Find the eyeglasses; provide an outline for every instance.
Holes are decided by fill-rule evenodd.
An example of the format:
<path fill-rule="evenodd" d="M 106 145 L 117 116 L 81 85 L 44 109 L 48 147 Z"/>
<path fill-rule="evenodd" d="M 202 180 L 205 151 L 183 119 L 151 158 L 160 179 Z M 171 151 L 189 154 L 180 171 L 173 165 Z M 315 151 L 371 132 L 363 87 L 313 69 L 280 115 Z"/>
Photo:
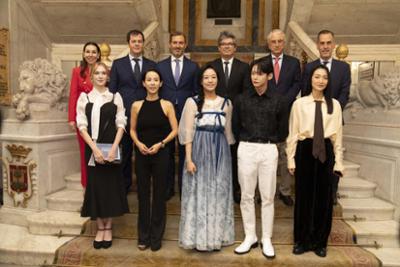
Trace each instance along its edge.
<path fill-rule="evenodd" d="M 223 46 L 235 46 L 235 43 L 229 42 L 231 43 L 221 43 L 218 45 Z"/>

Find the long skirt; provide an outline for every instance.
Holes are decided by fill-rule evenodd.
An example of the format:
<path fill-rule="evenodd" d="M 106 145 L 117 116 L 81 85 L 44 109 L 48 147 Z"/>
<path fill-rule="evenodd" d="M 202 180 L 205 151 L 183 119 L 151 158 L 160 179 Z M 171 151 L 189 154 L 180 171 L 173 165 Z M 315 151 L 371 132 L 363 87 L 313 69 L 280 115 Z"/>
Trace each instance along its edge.
<path fill-rule="evenodd" d="M 215 133 L 207 131 L 196 131 L 193 142 L 192 153 L 192 159 L 198 169 L 193 176 L 184 170 L 182 182 L 181 216 L 179 234 L 179 245 L 184 248 L 210 251 L 211 250 L 219 250 L 223 246 L 234 244 L 234 222 L 232 180 L 231 161 L 230 148 L 223 133 Z"/>
<path fill-rule="evenodd" d="M 306 139 L 298 142 L 295 158 L 296 165 L 295 176 L 295 194 L 294 231 L 294 239 L 295 243 L 301 245 L 307 250 L 313 250 L 319 248 L 325 248 L 327 245 L 327 241 L 331 230 L 332 220 L 333 201 L 332 196 L 332 188 L 334 176 L 333 169 L 335 159 L 332 145 L 330 139 L 325 139 L 325 143 L 327 159 L 323 164 L 312 156 L 312 139 Z"/>

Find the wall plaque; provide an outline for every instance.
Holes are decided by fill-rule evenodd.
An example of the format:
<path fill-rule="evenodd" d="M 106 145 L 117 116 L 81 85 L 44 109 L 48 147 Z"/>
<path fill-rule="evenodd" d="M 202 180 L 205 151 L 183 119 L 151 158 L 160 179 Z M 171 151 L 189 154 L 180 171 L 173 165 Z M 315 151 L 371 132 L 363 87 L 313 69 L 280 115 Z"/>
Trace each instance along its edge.
<path fill-rule="evenodd" d="M 5 28 L 0 28 L 0 104 L 10 105 L 11 101 L 11 97 L 9 85 L 9 77 L 8 73 L 9 69 L 9 63 L 8 59 L 9 51 L 9 30 Z"/>

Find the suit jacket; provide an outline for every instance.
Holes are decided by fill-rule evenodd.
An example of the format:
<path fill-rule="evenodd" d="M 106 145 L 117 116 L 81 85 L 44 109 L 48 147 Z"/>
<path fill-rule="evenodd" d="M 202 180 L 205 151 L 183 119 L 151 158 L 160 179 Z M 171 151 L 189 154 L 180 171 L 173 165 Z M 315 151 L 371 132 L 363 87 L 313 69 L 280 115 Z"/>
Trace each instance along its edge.
<path fill-rule="evenodd" d="M 223 97 L 228 97 L 233 103 L 237 95 L 238 95 L 245 91 L 250 89 L 252 86 L 250 78 L 250 70 L 248 64 L 239 60 L 234 57 L 231 70 L 228 84 L 228 86 L 225 81 L 224 67 L 221 58 L 218 58 L 211 62 L 209 62 L 217 71 L 219 78 L 217 87 L 216 92 L 219 95 Z"/>
<path fill-rule="evenodd" d="M 178 85 L 176 85 L 174 78 L 173 71 L 171 67 L 171 57 L 169 57 L 157 63 L 157 68 L 161 75 L 163 79 L 163 83 L 162 88 L 160 92 L 160 97 L 167 100 L 171 102 L 175 105 L 176 111 L 176 115 L 179 121 L 184 106 L 187 98 L 197 94 L 198 90 L 198 80 L 197 78 L 199 69 L 197 64 L 184 56 L 183 61 L 183 69 L 182 69 Z"/>
<path fill-rule="evenodd" d="M 129 55 L 128 56 L 118 59 L 113 62 L 111 70 L 109 86 L 109 90 L 113 93 L 119 92 L 122 97 L 127 116 L 130 117 L 131 108 L 132 102 L 143 99 L 146 97 L 146 91 L 141 82 L 138 84 L 134 76 L 134 74 L 130 60 Z M 144 57 L 143 58 L 143 62 L 141 72 L 142 73 L 146 72 L 148 69 L 155 68 L 156 64 L 155 62 Z"/>
<path fill-rule="evenodd" d="M 348 101 L 351 82 L 351 74 L 349 65 L 345 62 L 340 61 L 333 59 L 332 62 L 330 73 L 331 82 L 330 86 L 331 86 L 332 97 L 338 100 L 341 106 L 342 110 L 344 109 Z M 307 94 L 307 89 L 309 85 L 309 77 L 313 69 L 317 66 L 321 64 L 319 59 L 314 61 L 306 64 L 303 75 L 302 84 L 302 96 Z"/>
<path fill-rule="evenodd" d="M 284 54 L 282 58 L 282 63 L 279 75 L 278 84 L 276 81 L 275 74 L 268 84 L 268 88 L 285 97 L 286 100 L 290 108 L 297 96 L 300 90 L 301 80 L 301 74 L 300 63 L 298 59 L 294 57 Z M 263 60 L 267 60 L 271 62 L 272 66 L 274 66 L 272 57 L 273 56 L 269 55 L 261 59 Z"/>
<path fill-rule="evenodd" d="M 72 72 L 70 88 L 69 104 L 68 109 L 68 120 L 69 122 L 74 121 L 76 121 L 76 111 L 77 101 L 79 97 L 82 92 L 87 93 L 89 93 L 93 88 L 92 82 L 90 77 L 89 68 L 87 68 L 85 73 L 87 77 L 83 78 L 80 75 L 81 67 L 75 67 L 77 68 L 73 68 Z"/>

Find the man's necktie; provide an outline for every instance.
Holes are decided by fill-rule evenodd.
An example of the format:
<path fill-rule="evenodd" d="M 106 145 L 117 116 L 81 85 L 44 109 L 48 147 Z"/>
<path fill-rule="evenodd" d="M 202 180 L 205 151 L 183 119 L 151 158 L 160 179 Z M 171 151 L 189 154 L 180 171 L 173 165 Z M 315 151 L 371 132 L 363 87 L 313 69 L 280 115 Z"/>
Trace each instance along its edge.
<path fill-rule="evenodd" d="M 176 86 L 177 85 L 179 84 L 180 74 L 180 60 L 178 59 L 176 59 L 174 60 L 176 64 L 175 67 L 174 78 Z"/>
<path fill-rule="evenodd" d="M 225 66 L 224 69 L 225 81 L 226 85 L 228 85 L 229 79 L 229 71 L 228 64 L 229 66 L 229 61 L 224 61 Z"/>
<path fill-rule="evenodd" d="M 134 75 L 137 83 L 139 84 L 141 79 L 141 75 L 139 63 L 140 59 L 138 58 L 134 58 L 131 60 L 135 61 L 134 71 Z"/>
<path fill-rule="evenodd" d="M 314 157 L 314 158 L 319 159 L 322 164 L 326 161 L 326 154 L 324 136 L 323 121 L 321 107 L 322 101 L 317 101 L 316 99 L 315 104 L 315 112 L 314 133 L 313 142 L 312 153 Z"/>
<path fill-rule="evenodd" d="M 328 61 L 323 61 L 323 65 L 326 66 L 328 66 L 326 65 L 330 62 Z"/>
<path fill-rule="evenodd" d="M 276 83 L 278 83 L 280 73 L 279 58 L 275 58 L 274 69 L 274 75 Z"/>

